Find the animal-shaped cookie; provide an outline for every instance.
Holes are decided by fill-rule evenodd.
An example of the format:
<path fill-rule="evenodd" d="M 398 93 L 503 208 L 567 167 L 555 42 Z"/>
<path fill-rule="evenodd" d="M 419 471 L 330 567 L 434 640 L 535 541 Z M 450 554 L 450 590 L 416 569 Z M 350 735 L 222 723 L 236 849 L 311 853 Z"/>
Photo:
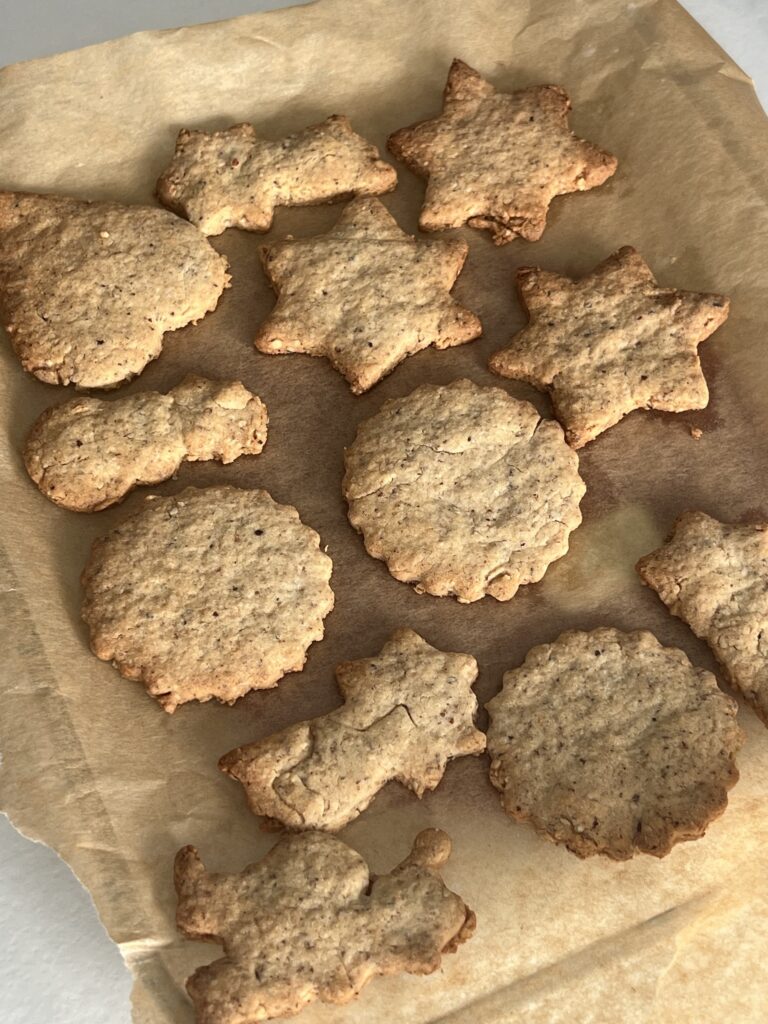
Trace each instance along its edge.
<path fill-rule="evenodd" d="M 379 158 L 378 150 L 355 132 L 346 116 L 336 115 L 279 140 L 262 139 L 253 125 L 246 123 L 234 125 L 226 130 L 211 132 L 183 130 L 178 135 L 174 157 L 157 184 L 157 195 L 165 205 L 189 219 L 206 235 L 218 235 L 231 226 L 262 232 L 269 231 L 276 206 L 302 206 L 329 202 L 353 195 L 376 195 L 394 190 L 397 180 L 396 169 Z"/>
<path fill-rule="evenodd" d="M 94 512 L 121 501 L 137 484 L 156 484 L 173 476 L 183 461 L 217 460 L 228 464 L 242 455 L 260 453 L 267 439 L 267 411 L 262 402 L 238 381 L 220 382 L 191 375 L 165 395 L 157 392 L 145 392 L 110 401 L 93 398 L 77 398 L 47 410 L 36 420 L 24 447 L 24 460 L 28 473 L 44 495 L 59 506 L 75 511 Z"/>
<path fill-rule="evenodd" d="M 550 203 L 558 195 L 591 189 L 604 183 L 616 170 L 617 158 L 572 134 L 568 126 L 569 98 L 561 87 L 553 85 L 535 86 L 508 93 L 499 92 L 463 61 L 453 60 L 445 89 L 443 112 L 437 117 L 396 131 L 388 140 L 389 149 L 416 173 L 427 179 L 426 195 L 419 222 L 421 229 L 431 231 L 459 227 L 466 223 L 472 227 L 489 230 L 496 245 L 505 244 L 517 236 L 534 241 L 542 236 Z"/>
<path fill-rule="evenodd" d="M 387 875 L 371 876 L 363 857 L 336 838 L 316 831 L 284 837 L 262 860 L 233 875 L 209 874 L 193 847 L 184 847 L 175 858 L 175 884 L 178 895 L 177 925 L 186 937 L 222 943 L 226 956 L 197 970 L 186 982 L 199 1024 L 247 1024 L 295 1014 L 310 1002 L 347 1003 L 375 976 L 399 973 L 429 974 L 439 968 L 442 954 L 453 951 L 474 932 L 475 917 L 459 896 L 446 888 L 439 874 L 452 849 L 446 833 L 430 829 L 417 834 L 409 856 Z"/>
<path fill-rule="evenodd" d="M 219 767 L 244 785 L 251 808 L 292 828 L 338 830 L 359 815 L 387 782 L 395 778 L 419 795 L 438 786 L 450 758 L 484 751 L 486 737 L 472 723 L 478 705 L 471 687 L 477 676 L 477 663 L 470 655 L 439 652 L 409 628 L 395 632 L 376 657 L 337 665 L 336 677 L 346 703 L 325 716 L 293 725 L 263 740 L 233 750 L 222 758 Z"/>
<path fill-rule="evenodd" d="M 193 226 L 163 209 L 17 192 L 0 192 L 0 312 L 14 349 L 25 369 L 49 384 L 72 384 L 84 388 L 111 388 L 139 374 L 149 362 L 160 355 L 165 333 L 195 322 L 214 309 L 230 280 L 226 261 Z"/>

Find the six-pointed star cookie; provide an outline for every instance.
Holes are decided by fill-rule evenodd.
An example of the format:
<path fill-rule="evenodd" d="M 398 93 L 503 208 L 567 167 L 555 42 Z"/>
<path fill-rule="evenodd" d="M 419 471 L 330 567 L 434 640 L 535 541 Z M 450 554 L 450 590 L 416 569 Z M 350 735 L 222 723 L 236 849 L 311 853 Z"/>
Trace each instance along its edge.
<path fill-rule="evenodd" d="M 85 388 L 110 388 L 139 374 L 161 351 L 164 333 L 195 322 L 214 309 L 229 280 L 226 261 L 194 227 L 163 209 L 25 193 L 0 192 L 0 310 L 15 351 L 25 369 L 47 383 L 72 384 Z"/>
<path fill-rule="evenodd" d="M 326 357 L 350 384 L 355 395 L 368 390 L 407 356 L 432 345 L 440 349 L 461 344 L 479 336 L 482 328 L 477 317 L 454 301 L 449 293 L 464 264 L 469 246 L 463 241 L 419 241 L 402 231 L 380 200 L 360 198 L 348 204 L 332 231 L 314 238 L 286 241 L 263 249 L 264 268 L 279 297 L 274 311 L 259 330 L 254 343 L 260 351 L 272 354 L 299 352 Z"/>
<path fill-rule="evenodd" d="M 98 658 L 112 662 L 125 677 L 140 680 L 168 713 L 187 701 L 216 699 L 230 704 L 250 690 L 275 686 L 284 674 L 302 669 L 309 645 L 323 637 L 323 621 L 335 602 L 329 583 L 332 566 L 316 532 L 302 523 L 294 507 L 277 504 L 266 491 L 223 486 L 200 489 L 189 488 L 170 498 L 149 497 L 142 509 L 95 543 L 82 576 L 84 595 L 82 614 L 91 631 L 91 648 Z"/>
<path fill-rule="evenodd" d="M 686 621 L 696 635 L 708 643 L 734 687 L 742 693 L 764 723 L 768 726 L 768 523 L 741 525 L 725 524 L 701 512 L 686 512 L 675 524 L 672 537 L 666 544 L 639 560 L 637 569 L 643 581 L 655 590 L 673 614 Z"/>
<path fill-rule="evenodd" d="M 524 380 L 551 395 L 555 414 L 564 426 L 569 444 L 578 449 L 635 409 L 646 408 L 677 412 L 706 407 L 709 395 L 696 348 L 728 318 L 729 300 L 721 295 L 681 291 L 659 286 L 646 262 L 632 247 L 625 247 L 608 257 L 583 279 L 575 280 L 535 268 L 521 268 L 518 272 L 518 288 L 531 322 L 512 339 L 512 346 L 493 355 L 489 368 L 502 376 Z"/>
<path fill-rule="evenodd" d="M 532 241 L 540 238 L 544 230 L 548 208 L 554 196 L 598 187 L 613 174 L 618 163 L 614 157 L 572 134 L 568 126 L 569 96 L 558 86 L 529 87 L 512 93 L 500 93 L 464 62 L 455 59 L 449 72 L 441 116 L 397 131 L 388 140 L 389 149 L 415 172 L 428 180 L 425 199 L 419 222 L 423 230 L 439 230 L 468 225 L 491 231 L 494 243 L 503 244 L 518 236 Z"/>
<path fill-rule="evenodd" d="M 401 973 L 427 974 L 439 969 L 442 954 L 452 952 L 473 934 L 476 917 L 459 896 L 445 886 L 439 872 L 451 853 L 451 841 L 444 831 L 429 829 L 419 833 L 407 858 L 389 873 L 372 876 L 363 858 L 339 839 L 317 831 L 283 837 L 264 858 L 236 874 L 210 874 L 193 847 L 185 847 L 176 855 L 174 877 L 178 897 L 177 926 L 186 937 L 221 943 L 225 957 L 195 971 L 186 984 L 200 1024 L 247 1024 L 294 1015 L 312 1001 L 340 1004 L 350 1002 L 375 976 Z"/>
<path fill-rule="evenodd" d="M 265 739 L 234 750 L 221 759 L 220 767 L 243 784 L 252 810 L 296 829 L 338 830 L 362 813 L 385 783 L 395 779 L 419 795 L 438 786 L 450 758 L 483 752 L 486 736 L 473 726 L 477 702 L 471 687 L 477 676 L 477 662 L 469 655 L 438 651 L 410 628 L 396 631 L 376 657 L 338 665 L 335 673 L 346 703 L 325 716 L 296 724 Z"/>
<path fill-rule="evenodd" d="M 512 398 L 499 388 L 479 386 L 465 379 L 446 386 L 423 385 L 407 396 L 386 402 L 379 413 L 363 423 L 346 453 L 343 487 L 352 525 L 362 533 L 369 555 L 385 560 L 393 577 L 415 584 L 416 590 L 437 596 L 454 595 L 460 602 L 473 602 L 488 594 L 499 600 L 510 600 L 521 585 L 540 580 L 551 562 L 567 553 L 569 535 L 581 522 L 579 503 L 586 489 L 578 471 L 578 455 L 566 444 L 561 427 L 554 420 L 542 420 L 533 405 Z"/>
<path fill-rule="evenodd" d="M 261 139 L 252 124 L 239 124 L 222 131 L 212 132 L 181 130 L 172 162 L 157 182 L 157 195 L 165 205 L 189 219 L 206 235 L 216 235 L 233 226 L 263 232 L 269 230 L 276 206 L 302 206 L 329 202 L 353 195 L 376 195 L 394 190 L 397 180 L 395 168 L 379 158 L 378 149 L 354 132 L 347 117 L 338 115 L 277 141 Z"/>
<path fill-rule="evenodd" d="M 662 646 L 649 631 L 626 633 L 606 626 L 589 632 L 569 631 L 552 643 L 532 648 L 522 666 L 505 674 L 502 691 L 486 705 L 491 720 L 488 732 L 491 781 L 501 793 L 503 807 L 514 820 L 529 821 L 541 834 L 584 858 L 599 853 L 617 860 L 630 859 L 637 851 L 664 857 L 676 842 L 698 838 L 727 805 L 727 792 L 739 778 L 734 759 L 744 737 L 736 722 L 737 704 L 719 689 L 712 673 L 694 667 L 682 651 Z"/>

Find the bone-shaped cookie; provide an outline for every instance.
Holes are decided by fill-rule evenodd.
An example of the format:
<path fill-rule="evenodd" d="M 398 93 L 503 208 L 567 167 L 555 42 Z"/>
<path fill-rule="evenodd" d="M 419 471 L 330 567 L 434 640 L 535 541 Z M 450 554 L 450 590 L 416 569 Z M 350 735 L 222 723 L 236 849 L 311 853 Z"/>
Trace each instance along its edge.
<path fill-rule="evenodd" d="M 190 376 L 168 393 L 146 392 L 111 401 L 92 398 L 78 398 L 45 411 L 35 423 L 24 447 L 24 461 L 29 474 L 44 495 L 59 506 L 76 511 L 96 512 L 122 500 L 138 484 L 155 484 L 172 477 L 183 461 L 218 460 L 227 464 L 242 455 L 260 453 L 266 441 L 268 420 L 265 405 L 238 381 L 223 382 Z"/>
<path fill-rule="evenodd" d="M 375 976 L 403 972 L 426 974 L 439 968 L 442 953 L 452 952 L 474 932 L 475 914 L 442 881 L 438 870 L 450 856 L 451 841 L 443 831 L 427 830 L 417 834 L 410 855 L 390 873 L 372 878 L 363 857 L 336 838 L 318 831 L 285 837 L 259 862 L 250 865 L 237 875 L 209 874 L 193 847 L 184 847 L 175 858 L 175 884 L 178 895 L 177 926 L 188 937 L 222 943 L 226 956 L 198 970 L 186 981 L 199 1024 L 247 1024 L 297 1013 L 316 998 L 327 1003 L 347 1003 Z"/>
<path fill-rule="evenodd" d="M 296 724 L 265 739 L 231 751 L 220 760 L 220 768 L 243 784 L 251 809 L 294 829 L 338 830 L 361 813 L 386 783 L 396 779 L 419 795 L 438 786 L 450 758 L 484 751 L 486 735 L 475 728 L 472 720 L 478 704 L 471 687 L 477 676 L 477 662 L 469 655 L 437 651 L 410 628 L 396 631 L 376 657 L 338 665 L 335 676 L 346 703 L 325 716 Z"/>

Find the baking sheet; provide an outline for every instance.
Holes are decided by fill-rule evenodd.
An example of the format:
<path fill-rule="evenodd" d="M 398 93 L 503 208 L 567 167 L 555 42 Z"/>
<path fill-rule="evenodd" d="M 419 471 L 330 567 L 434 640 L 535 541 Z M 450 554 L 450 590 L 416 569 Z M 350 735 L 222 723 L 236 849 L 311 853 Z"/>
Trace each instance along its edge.
<path fill-rule="evenodd" d="M 356 129 L 382 147 L 389 131 L 438 111 L 449 61 L 459 55 L 505 89 L 556 81 L 572 94 L 574 130 L 619 156 L 619 173 L 599 190 L 555 201 L 543 240 L 494 248 L 486 235 L 466 230 L 472 253 L 454 294 L 484 320 L 484 337 L 459 349 L 418 354 L 360 399 L 321 359 L 260 356 L 250 340 L 274 300 L 258 263 L 259 244 L 288 234 L 313 235 L 336 222 L 341 206 L 279 211 L 269 236 L 230 231 L 212 242 L 231 260 L 234 284 L 213 316 L 167 337 L 162 358 L 114 396 L 174 385 L 187 371 L 241 379 L 268 403 L 271 435 L 263 455 L 229 465 L 187 464 L 158 493 L 217 482 L 266 487 L 318 530 L 333 559 L 336 606 L 303 671 L 228 708 L 205 703 L 166 716 L 143 690 L 91 656 L 79 614 L 79 575 L 92 540 L 141 506 L 143 488 L 121 506 L 89 517 L 61 511 L 43 499 L 26 478 L 18 452 L 37 413 L 73 394 L 24 375 L 6 342 L 1 351 L 0 404 L 5 440 L 0 452 L 3 673 L 0 730 L 2 806 L 21 831 L 56 848 L 92 893 L 100 915 L 136 977 L 134 1017 L 141 1024 L 186 1024 L 193 1019 L 182 982 L 195 966 L 219 956 L 219 947 L 185 941 L 175 933 L 171 864 L 176 848 L 191 841 L 212 869 L 237 870 L 275 842 L 246 808 L 241 788 L 215 768 L 221 753 L 339 704 L 332 668 L 339 661 L 372 655 L 395 628 L 409 625 L 438 647 L 470 652 L 480 661 L 479 697 L 487 700 L 532 644 L 552 640 L 565 628 L 646 628 L 686 650 L 696 664 L 715 668 L 710 653 L 633 575 L 634 560 L 660 542 L 678 511 L 698 507 L 723 518 L 768 517 L 768 362 L 765 346 L 768 131 L 749 80 L 673 0 L 571 2 L 564 0 L 323 0 L 307 6 L 174 31 L 144 33 L 0 72 L 0 186 L 147 203 L 181 126 L 214 128 L 249 119 L 275 138 L 333 113 L 348 113 Z M 636 245 L 664 284 L 731 295 L 731 319 L 700 351 L 713 395 L 708 410 L 676 416 L 636 412 L 580 453 L 587 494 L 569 555 L 507 604 L 488 599 L 470 606 L 414 593 L 366 555 L 341 501 L 342 452 L 361 420 L 423 381 L 447 382 L 459 376 L 502 387 L 548 411 L 548 400 L 526 386 L 492 376 L 485 361 L 524 321 L 512 284 L 514 268 L 531 263 L 578 275 L 623 243 Z M 301 1014 L 307 1024 L 546 1021 L 764 1021 L 768 935 L 768 735 L 743 705 L 739 720 L 748 734 L 729 808 L 703 840 L 679 846 L 664 860 L 580 861 L 503 816 L 482 756 L 452 763 L 439 789 L 421 800 L 392 783 L 342 836 L 381 871 L 400 861 L 420 827 L 443 826 L 455 841 L 445 878 L 478 913 L 478 933 L 433 976 L 377 979 L 347 1008 L 313 1006 Z M 384 200 L 405 228 L 414 231 L 424 184 L 399 166 L 400 188 Z"/>

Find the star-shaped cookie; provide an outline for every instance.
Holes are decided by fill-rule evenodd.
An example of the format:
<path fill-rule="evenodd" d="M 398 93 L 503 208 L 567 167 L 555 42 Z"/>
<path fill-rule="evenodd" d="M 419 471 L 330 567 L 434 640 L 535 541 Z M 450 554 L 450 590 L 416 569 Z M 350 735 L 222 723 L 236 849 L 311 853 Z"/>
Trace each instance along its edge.
<path fill-rule="evenodd" d="M 471 687 L 477 676 L 477 661 L 467 654 L 442 652 L 432 647 L 412 629 L 396 630 L 377 656 L 339 665 L 335 673 L 346 703 L 325 716 L 291 725 L 285 730 L 229 752 L 219 761 L 219 767 L 244 785 L 251 809 L 295 829 L 321 829 L 336 832 L 363 812 L 385 784 L 394 778 L 420 796 L 439 785 L 450 759 L 468 754 L 480 754 L 485 748 L 485 735 L 473 726 L 477 702 Z"/>
<path fill-rule="evenodd" d="M 695 634 L 706 641 L 723 667 L 731 684 L 742 693 L 768 727 L 768 523 L 754 523 L 743 525 L 722 523 L 702 512 L 686 512 L 677 520 L 671 537 L 664 545 L 640 559 L 636 568 L 645 583 L 654 589 L 673 614 L 686 621 Z"/>
<path fill-rule="evenodd" d="M 449 72 L 441 116 L 395 131 L 388 140 L 389 150 L 428 182 L 419 224 L 423 230 L 439 230 L 468 225 L 491 231 L 494 243 L 502 245 L 517 237 L 536 241 L 544 231 L 549 205 L 555 196 L 598 187 L 616 171 L 617 158 L 573 134 L 568 127 L 569 98 L 560 86 L 537 86 L 501 94 L 476 71 L 460 60 L 454 60 Z"/>
<path fill-rule="evenodd" d="M 378 149 L 356 133 L 345 116 L 336 115 L 282 139 L 270 140 L 260 138 L 254 126 L 245 122 L 217 132 L 182 130 L 178 135 L 174 157 L 157 183 L 157 195 L 163 204 L 190 220 L 206 235 L 218 235 L 231 226 L 262 232 L 269 231 L 276 206 L 303 206 L 335 201 L 349 195 L 376 195 L 394 190 L 397 182 L 396 169 L 379 158 Z"/>
<path fill-rule="evenodd" d="M 644 259 L 631 247 L 623 247 L 578 281 L 554 273 L 526 267 L 518 269 L 517 281 L 521 299 L 529 314 L 529 324 L 512 339 L 512 346 L 493 355 L 489 367 L 501 376 L 520 379 L 551 394 L 555 414 L 565 428 L 568 441 L 575 449 L 583 446 L 635 409 L 650 408 L 672 412 L 704 408 L 710 398 L 696 348 L 728 318 L 729 300 L 721 295 L 676 290 L 659 286 Z"/>
<path fill-rule="evenodd" d="M 286 241 L 263 249 L 264 268 L 279 297 L 275 309 L 256 334 L 255 345 L 260 351 L 272 354 L 298 352 L 325 357 L 348 380 L 355 395 L 367 391 L 406 357 L 431 345 L 441 349 L 464 343 L 478 337 L 483 329 L 478 318 L 451 298 L 450 291 L 465 262 L 469 246 L 462 240 L 419 241 L 403 232 L 386 208 L 376 199 L 359 198 L 348 203 L 333 230 L 316 237 Z"/>

